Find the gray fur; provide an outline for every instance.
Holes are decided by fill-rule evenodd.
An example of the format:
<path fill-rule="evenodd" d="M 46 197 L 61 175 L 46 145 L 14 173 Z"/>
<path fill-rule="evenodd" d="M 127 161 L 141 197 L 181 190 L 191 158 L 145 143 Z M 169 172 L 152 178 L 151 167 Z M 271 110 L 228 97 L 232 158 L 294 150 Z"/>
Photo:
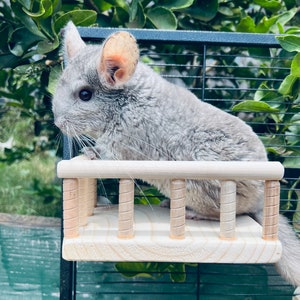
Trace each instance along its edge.
<path fill-rule="evenodd" d="M 87 153 L 92 156 L 96 152 L 101 159 L 136 160 L 219 160 L 223 161 L 236 160 L 243 161 L 268 160 L 262 143 L 249 126 L 239 119 L 197 99 L 194 95 L 184 88 L 169 83 L 147 66 L 139 62 L 130 80 L 121 85 L 116 86 L 108 84 L 96 68 L 102 50 L 101 46 L 86 46 L 70 59 L 59 81 L 53 101 L 53 110 L 55 118 L 55 124 L 66 134 L 77 137 L 84 134 L 95 140 L 96 144 L 93 150 L 87 149 Z M 190 212 L 189 216 L 194 218 L 219 219 L 219 197 L 220 185 L 218 181 L 195 181 L 189 180 L 187 184 L 187 206 Z M 294 285 L 300 285 L 300 243 L 282 217 L 280 224 L 284 232 L 280 231 L 280 238 L 285 248 L 282 260 L 278 264 L 279 271 Z M 254 181 L 237 182 L 237 214 L 255 214 L 260 221 L 263 195 L 262 182 Z M 84 102 L 78 98 L 78 91 L 83 88 L 88 88 L 94 92 L 91 101 Z M 169 181 L 150 181 L 165 195 L 169 197 Z M 72 35 L 76 34 L 74 27 L 69 25 L 65 32 L 72 31 Z"/>

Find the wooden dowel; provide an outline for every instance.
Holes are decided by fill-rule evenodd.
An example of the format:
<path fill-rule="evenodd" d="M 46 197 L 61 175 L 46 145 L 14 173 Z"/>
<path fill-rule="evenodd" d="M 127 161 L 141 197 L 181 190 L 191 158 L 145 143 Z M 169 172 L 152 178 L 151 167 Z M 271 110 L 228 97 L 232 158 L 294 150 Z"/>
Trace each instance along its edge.
<path fill-rule="evenodd" d="M 266 240 L 278 240 L 278 225 L 279 213 L 280 191 L 280 185 L 279 181 L 265 181 L 265 191 L 263 217 L 263 231 L 262 238 Z"/>
<path fill-rule="evenodd" d="M 236 214 L 236 183 L 233 181 L 221 181 L 220 208 L 220 239 L 235 239 Z"/>
<path fill-rule="evenodd" d="M 63 179 L 63 213 L 64 219 L 63 223 L 64 231 L 64 238 L 70 238 L 77 237 L 79 234 L 79 220 L 78 197 L 78 179 Z"/>
<path fill-rule="evenodd" d="M 88 205 L 87 212 L 88 216 L 89 216 L 93 215 L 94 209 L 97 205 L 97 180 L 93 178 L 89 178 L 88 181 L 87 185 L 88 201 Z"/>
<path fill-rule="evenodd" d="M 79 216 L 79 226 L 83 226 L 87 224 L 88 208 L 88 192 L 87 194 L 88 189 L 87 186 L 88 182 L 88 178 L 80 178 L 82 179 L 78 179 L 78 196 Z"/>
<path fill-rule="evenodd" d="M 170 238 L 177 239 L 184 239 L 185 235 L 185 206 L 186 188 L 186 184 L 185 180 L 181 179 L 172 179 L 171 182 L 170 213 Z"/>
<path fill-rule="evenodd" d="M 160 179 L 173 178 L 196 179 L 238 180 L 278 180 L 282 178 L 284 172 L 284 168 L 279 162 L 237 161 L 133 161 L 85 160 L 76 159 L 78 160 L 64 160 L 59 162 L 57 169 L 57 174 L 59 178 L 80 178 L 84 177 L 97 178 L 127 178 Z"/>
<path fill-rule="evenodd" d="M 129 179 L 121 179 L 119 185 L 119 205 L 118 228 L 118 238 L 133 238 L 134 234 L 133 226 L 134 216 L 134 184 L 133 180 Z"/>

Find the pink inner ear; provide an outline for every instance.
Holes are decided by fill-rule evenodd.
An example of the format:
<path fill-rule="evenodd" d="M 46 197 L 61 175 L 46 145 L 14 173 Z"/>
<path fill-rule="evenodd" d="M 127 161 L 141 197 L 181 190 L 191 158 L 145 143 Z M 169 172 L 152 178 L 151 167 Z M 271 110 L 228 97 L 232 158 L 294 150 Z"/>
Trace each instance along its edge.
<path fill-rule="evenodd" d="M 108 84 L 113 85 L 119 85 L 123 84 L 130 79 L 134 72 L 137 64 L 138 63 L 139 53 L 135 39 L 127 32 L 117 32 L 109 37 L 104 43 L 98 67 L 99 76 L 103 78 L 104 77 Z"/>
<path fill-rule="evenodd" d="M 126 63 L 124 57 L 120 56 L 122 55 L 112 55 L 108 57 L 105 57 L 102 66 L 102 70 L 104 73 L 107 80 L 110 84 L 114 84 L 116 83 L 125 81 L 127 79 L 126 75 L 130 76 L 128 75 L 130 74 L 126 74 Z"/>
<path fill-rule="evenodd" d="M 119 69 L 115 72 L 115 76 L 118 80 L 119 81 L 123 81 L 125 78 L 126 74 L 124 69 L 121 68 Z"/>

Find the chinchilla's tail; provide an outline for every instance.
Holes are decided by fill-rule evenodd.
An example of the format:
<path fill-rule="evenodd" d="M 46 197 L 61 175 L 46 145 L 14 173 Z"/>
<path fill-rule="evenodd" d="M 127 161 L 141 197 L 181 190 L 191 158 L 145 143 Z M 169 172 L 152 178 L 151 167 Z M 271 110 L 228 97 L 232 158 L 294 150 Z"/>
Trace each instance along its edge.
<path fill-rule="evenodd" d="M 281 259 L 276 263 L 276 268 L 283 278 L 284 278 L 290 283 L 295 286 L 300 286 L 300 239 L 296 235 L 292 228 L 288 223 L 288 220 L 284 216 L 280 215 L 279 218 L 279 239 L 282 244 L 283 250 Z M 258 222 L 262 224 L 262 212 L 254 215 Z"/>

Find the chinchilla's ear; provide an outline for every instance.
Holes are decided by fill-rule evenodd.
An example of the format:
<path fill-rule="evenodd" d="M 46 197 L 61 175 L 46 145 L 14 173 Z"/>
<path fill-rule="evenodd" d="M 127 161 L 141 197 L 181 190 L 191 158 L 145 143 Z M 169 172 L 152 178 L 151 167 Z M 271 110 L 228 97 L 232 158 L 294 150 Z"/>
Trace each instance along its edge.
<path fill-rule="evenodd" d="M 135 39 L 130 33 L 126 32 L 116 32 L 107 38 L 104 42 L 100 58 L 98 62 L 97 68 L 99 76 L 105 79 L 106 83 L 112 86 L 119 86 L 125 83 L 130 79 L 134 72 L 139 58 L 139 50 Z"/>
<path fill-rule="evenodd" d="M 86 46 L 84 42 L 81 38 L 77 29 L 72 21 L 70 21 L 65 27 L 63 30 L 63 34 L 64 40 L 63 39 L 64 50 L 64 54 L 65 58 L 67 61 L 72 58 L 78 53 Z"/>

